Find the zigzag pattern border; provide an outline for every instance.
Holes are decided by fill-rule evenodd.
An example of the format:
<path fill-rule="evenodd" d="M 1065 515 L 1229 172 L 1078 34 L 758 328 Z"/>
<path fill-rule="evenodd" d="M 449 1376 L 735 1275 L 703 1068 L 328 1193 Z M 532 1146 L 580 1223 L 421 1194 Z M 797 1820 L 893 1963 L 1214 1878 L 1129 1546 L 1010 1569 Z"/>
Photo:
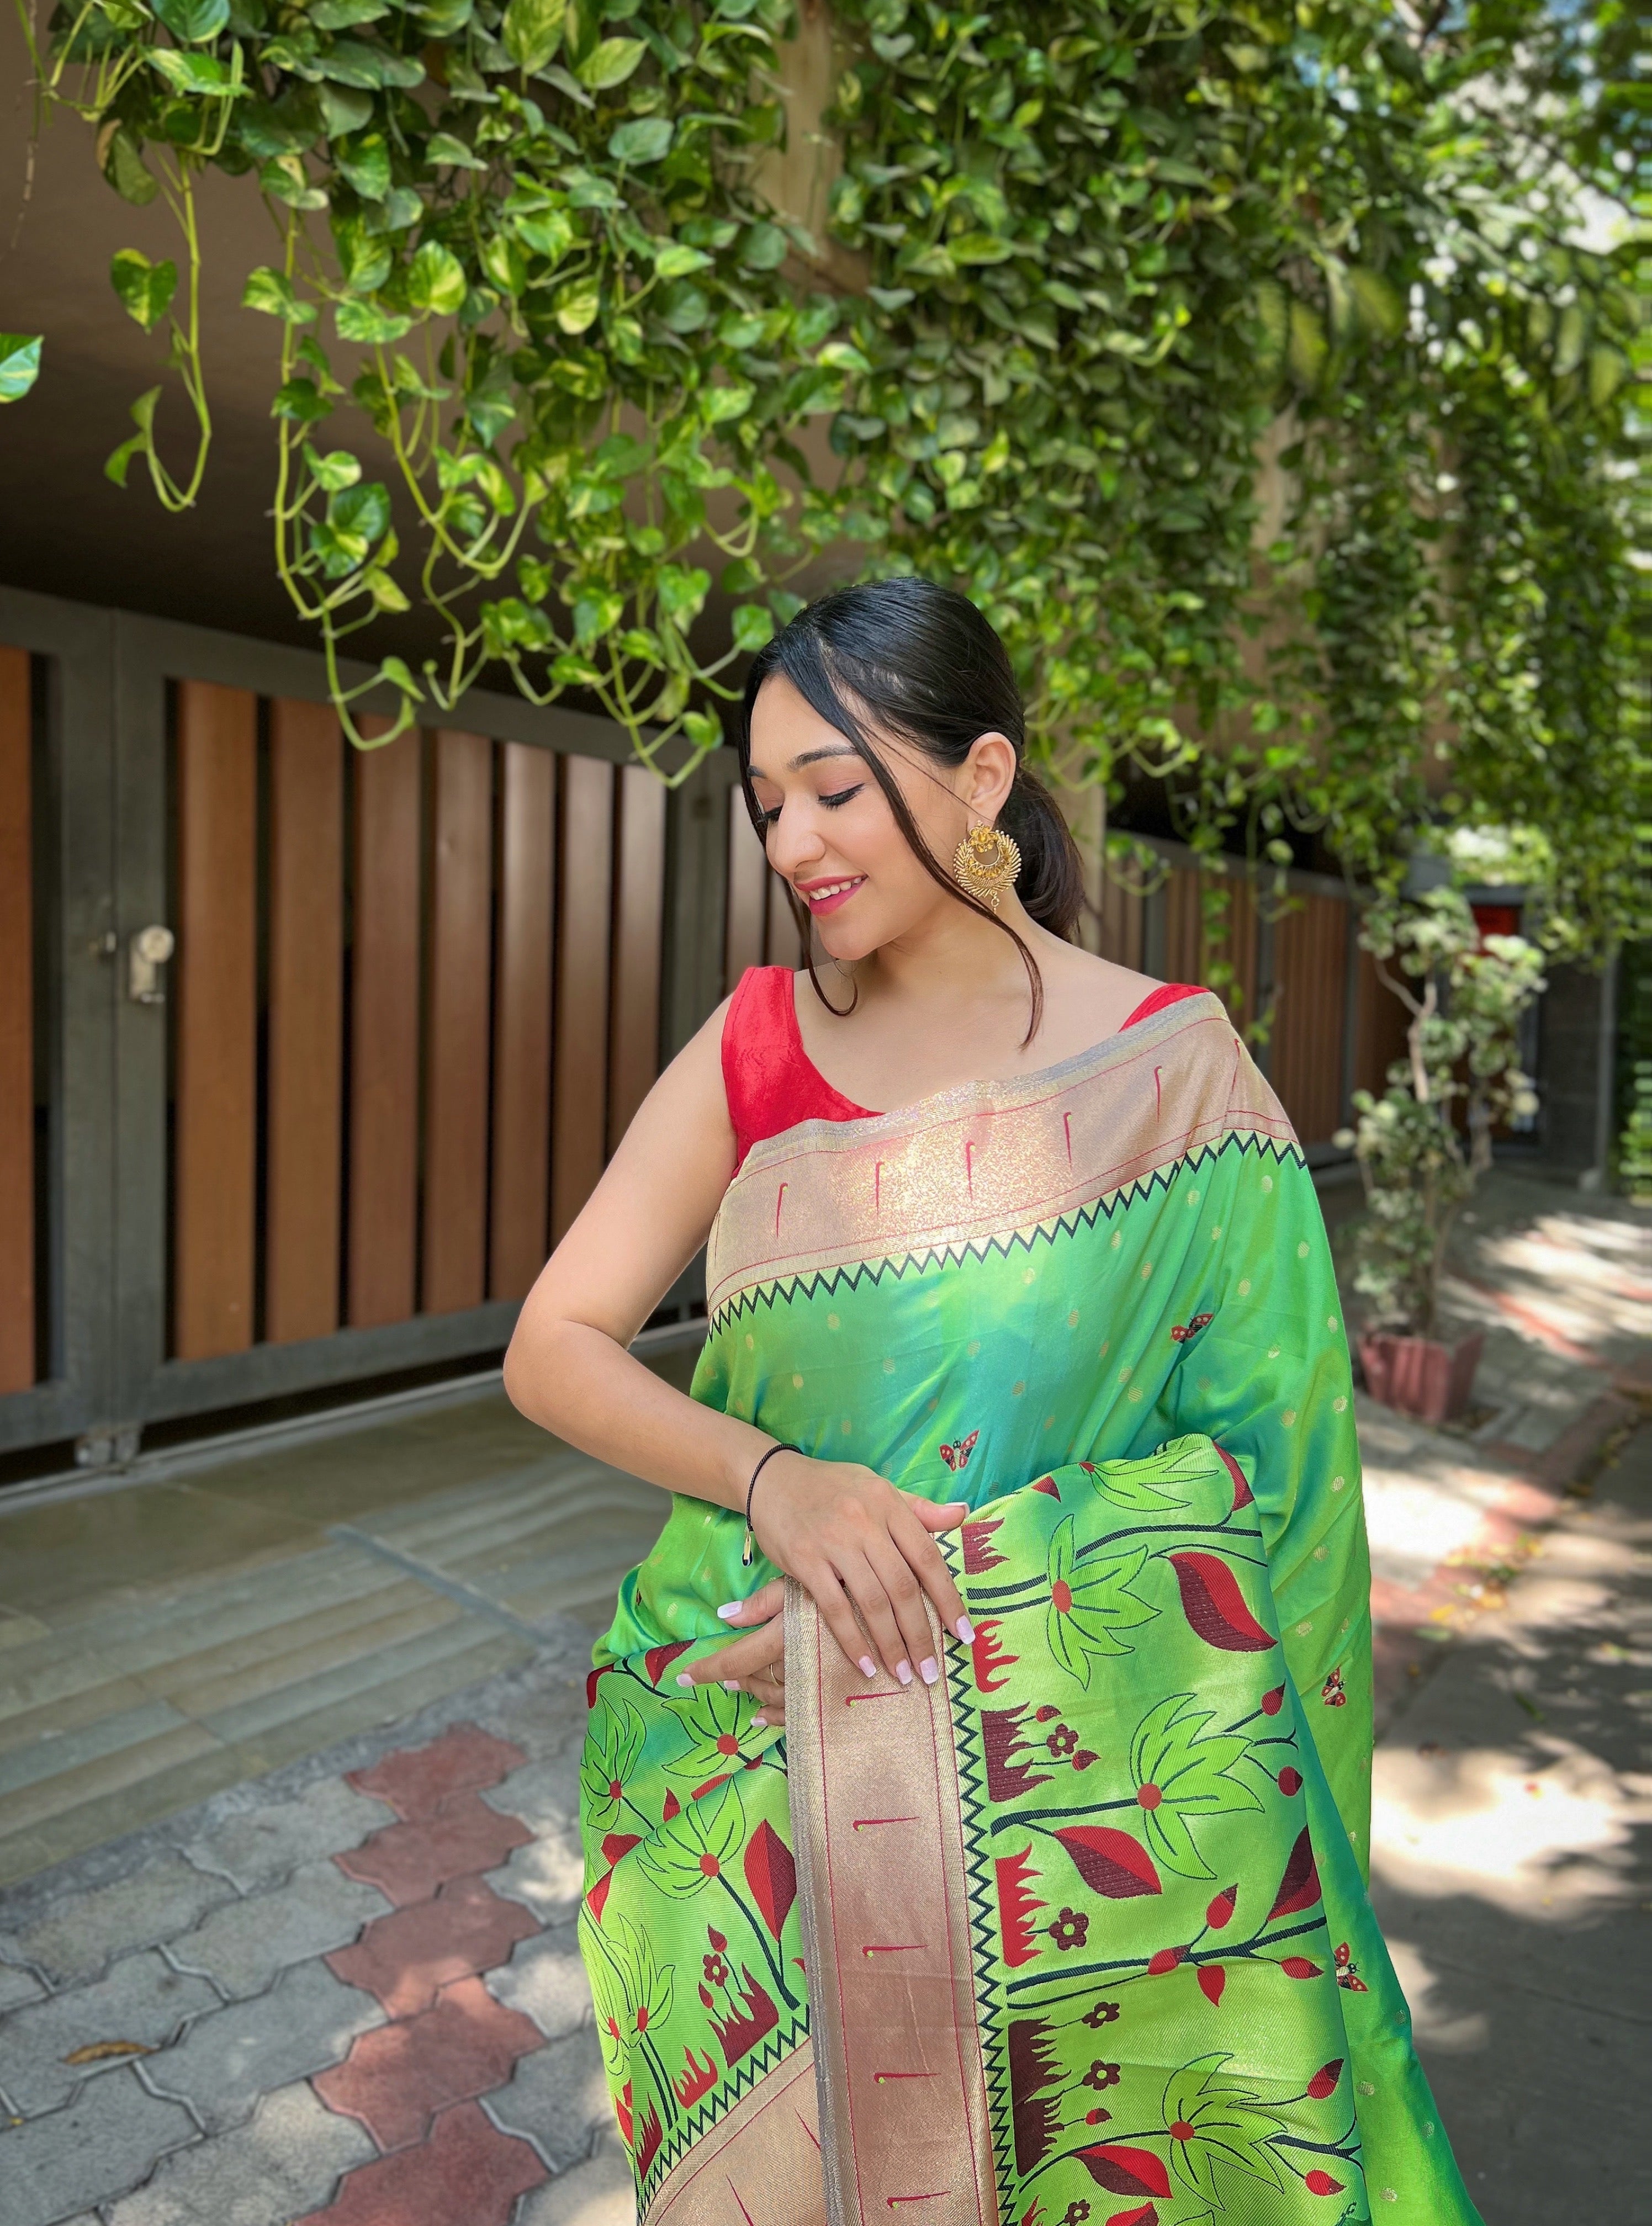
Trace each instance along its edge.
<path fill-rule="evenodd" d="M 708 1328 L 712 1335 L 764 1307 L 771 1311 L 799 1297 L 810 1298 L 857 1288 L 863 1281 L 880 1284 L 886 1274 L 901 1281 L 910 1270 L 922 1275 L 931 1269 L 994 1256 L 1008 1257 L 1017 1248 L 1030 1252 L 1040 1243 L 1053 1243 L 1058 1236 L 1071 1236 L 1115 1215 L 1159 1188 L 1168 1190 L 1179 1173 L 1211 1162 L 1229 1148 L 1307 1167 L 1301 1147 L 1252 1131 L 1231 1131 L 1215 1144 L 1205 1144 L 1087 1205 L 1004 1235 L 977 1238 L 863 1262 L 782 1276 L 741 1292 L 708 1313 Z"/>
<path fill-rule="evenodd" d="M 679 2114 L 674 2131 L 666 2136 L 645 2181 L 638 2190 L 638 2219 L 645 2218 L 666 2176 L 682 2157 L 766 2076 L 810 2037 L 807 2013 L 785 2029 L 778 2028 L 741 2061 L 739 2069 L 687 2115 Z"/>

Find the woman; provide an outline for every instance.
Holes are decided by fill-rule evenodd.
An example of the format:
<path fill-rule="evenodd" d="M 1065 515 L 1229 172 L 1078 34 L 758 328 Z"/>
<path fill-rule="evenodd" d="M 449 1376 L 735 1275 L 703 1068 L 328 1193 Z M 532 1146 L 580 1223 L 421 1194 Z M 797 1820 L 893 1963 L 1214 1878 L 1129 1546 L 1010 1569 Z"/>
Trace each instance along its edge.
<path fill-rule="evenodd" d="M 1371 1745 L 1368 1575 L 1346 1345 L 1319 1212 L 1288 1123 L 1211 995 L 1157 985 L 1077 949 L 1077 862 L 1052 800 L 1022 768 L 1022 713 L 1002 645 L 963 597 L 910 578 L 844 590 L 804 611 L 756 660 L 747 693 L 740 770 L 753 819 L 831 970 L 754 970 L 661 1078 L 527 1303 L 505 1366 L 514 1402 L 564 1439 L 675 1494 L 659 1544 L 626 1579 L 593 1672 L 581 1790 L 588 1886 L 580 1923 L 607 2065 L 645 2220 L 1066 2226 L 1352 2219 L 1472 2221 L 1363 1892 Z M 627 1356 L 627 1343 L 707 1236 L 709 1333 L 688 1397 Z"/>

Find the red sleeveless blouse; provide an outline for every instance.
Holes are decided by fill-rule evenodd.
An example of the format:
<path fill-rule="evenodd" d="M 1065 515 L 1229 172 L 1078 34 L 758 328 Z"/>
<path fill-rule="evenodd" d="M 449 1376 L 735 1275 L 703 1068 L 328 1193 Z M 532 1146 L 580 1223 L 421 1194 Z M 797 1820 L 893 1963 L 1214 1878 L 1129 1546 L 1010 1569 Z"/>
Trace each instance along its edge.
<path fill-rule="evenodd" d="M 747 969 L 729 1003 L 721 1039 L 721 1059 L 728 1103 L 736 1138 L 737 1169 L 754 1144 L 809 1119 L 844 1121 L 880 1117 L 834 1089 L 806 1055 L 797 1019 L 792 970 L 778 965 Z M 1202 993 L 1197 985 L 1171 984 L 1158 987 L 1126 1018 L 1124 1029 L 1175 1002 Z"/>

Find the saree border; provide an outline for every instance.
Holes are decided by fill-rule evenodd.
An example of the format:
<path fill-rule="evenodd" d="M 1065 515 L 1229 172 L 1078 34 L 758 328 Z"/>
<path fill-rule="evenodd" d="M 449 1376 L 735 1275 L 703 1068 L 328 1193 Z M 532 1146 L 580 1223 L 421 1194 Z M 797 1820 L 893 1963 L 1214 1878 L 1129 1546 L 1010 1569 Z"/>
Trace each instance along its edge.
<path fill-rule="evenodd" d="M 969 1255 L 1095 1214 L 1103 1199 L 1134 1194 L 1162 1171 L 1241 1135 L 1295 1151 L 1292 1126 L 1214 996 L 1188 1001 L 1086 1053 L 1014 1084 L 969 1084 L 899 1113 L 851 1122 L 809 1122 L 755 1147 L 723 1198 L 708 1243 L 708 1311 L 714 1326 L 750 1293 L 840 1269 Z"/>
<path fill-rule="evenodd" d="M 805 2038 L 739 2098 L 668 2170 L 639 2215 L 639 2226 L 824 2226 L 824 2195 L 812 2205 L 806 2198 L 819 2172 L 821 2143 L 816 2127 L 816 2064 L 812 2042 Z"/>
<path fill-rule="evenodd" d="M 998 2226 L 999 2205 L 986 2068 L 979 2026 L 958 1766 L 947 1685 L 869 1686 L 843 1658 L 806 1591 L 788 1579 L 785 1615 L 787 1714 L 792 1823 L 813 2034 L 827 2218 L 830 2226 L 888 2226 L 889 2213 L 918 2205 L 925 2226 Z M 899 1910 L 892 1910 L 888 1880 L 899 1864 Z M 937 1657 L 943 1634 L 928 1610 Z"/>

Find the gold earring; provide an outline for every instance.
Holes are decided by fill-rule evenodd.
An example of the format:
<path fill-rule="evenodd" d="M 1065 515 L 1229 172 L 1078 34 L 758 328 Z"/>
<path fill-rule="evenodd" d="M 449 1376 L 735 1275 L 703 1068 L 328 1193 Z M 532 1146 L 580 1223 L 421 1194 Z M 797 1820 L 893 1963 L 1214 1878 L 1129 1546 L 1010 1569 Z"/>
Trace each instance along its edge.
<path fill-rule="evenodd" d="M 953 863 L 953 877 L 967 892 L 989 905 L 995 916 L 1004 891 L 1013 886 L 1021 868 L 1021 853 L 1013 838 L 999 829 L 983 824 L 972 829 L 958 846 Z"/>

